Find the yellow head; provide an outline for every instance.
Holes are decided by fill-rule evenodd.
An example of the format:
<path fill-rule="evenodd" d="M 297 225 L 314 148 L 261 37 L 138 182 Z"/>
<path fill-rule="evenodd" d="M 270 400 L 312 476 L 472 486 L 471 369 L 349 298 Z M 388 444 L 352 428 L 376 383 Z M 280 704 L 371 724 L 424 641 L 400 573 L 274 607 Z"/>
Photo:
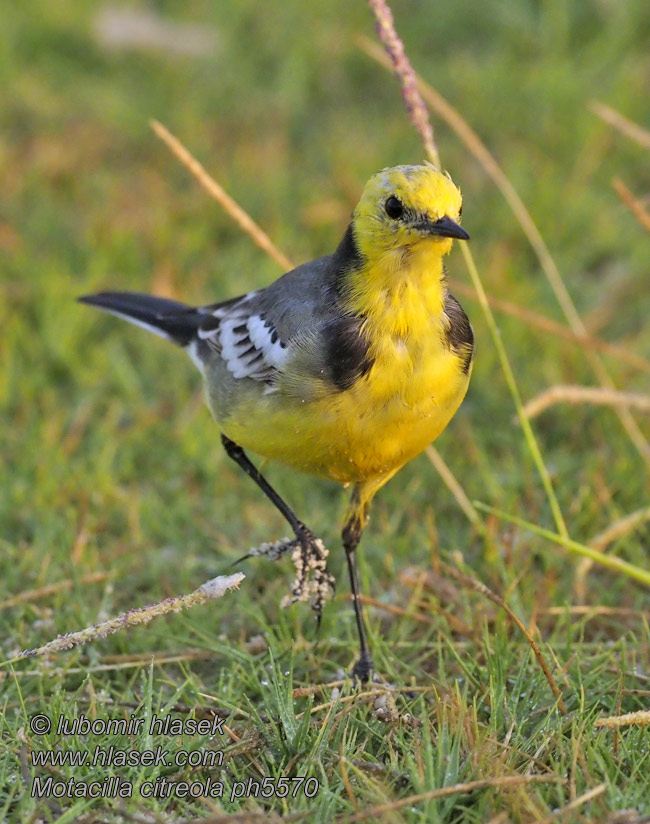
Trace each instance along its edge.
<path fill-rule="evenodd" d="M 353 214 L 353 224 L 356 243 L 362 255 L 370 262 L 388 253 L 406 251 L 421 243 L 433 244 L 441 256 L 450 251 L 453 238 L 468 239 L 469 235 L 458 225 L 462 202 L 461 193 L 448 176 L 440 172 L 433 165 L 403 165 L 382 170 L 371 177 Z"/>

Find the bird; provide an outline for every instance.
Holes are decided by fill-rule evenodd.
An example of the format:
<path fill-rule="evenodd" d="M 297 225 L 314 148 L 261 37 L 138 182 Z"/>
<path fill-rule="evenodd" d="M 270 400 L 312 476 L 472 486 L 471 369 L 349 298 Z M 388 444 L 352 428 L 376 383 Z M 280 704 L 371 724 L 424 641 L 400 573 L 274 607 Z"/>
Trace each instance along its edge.
<path fill-rule="evenodd" d="M 393 475 L 442 433 L 465 397 L 473 365 L 474 337 L 467 315 L 448 289 L 444 260 L 455 240 L 470 239 L 460 224 L 463 197 L 449 175 L 427 162 L 384 168 L 370 177 L 335 252 L 300 265 L 265 287 L 215 304 L 193 306 L 148 294 L 108 291 L 78 297 L 80 301 L 128 320 L 182 347 L 203 375 L 207 403 L 219 429 L 224 450 L 261 489 L 289 523 L 296 538 L 282 547 L 291 550 L 297 571 L 292 600 L 311 600 L 318 617 L 334 588 L 323 543 L 290 508 L 247 455 L 248 451 L 304 473 L 353 487 L 340 534 L 346 557 L 360 650 L 350 675 L 362 683 L 373 679 L 374 667 L 360 595 L 356 556 L 372 499 Z"/>

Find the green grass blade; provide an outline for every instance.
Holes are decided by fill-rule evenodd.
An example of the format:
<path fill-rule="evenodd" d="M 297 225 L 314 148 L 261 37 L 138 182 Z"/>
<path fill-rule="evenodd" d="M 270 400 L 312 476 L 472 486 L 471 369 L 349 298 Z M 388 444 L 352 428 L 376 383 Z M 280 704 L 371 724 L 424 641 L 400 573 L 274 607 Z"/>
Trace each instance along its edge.
<path fill-rule="evenodd" d="M 606 554 L 569 538 L 541 527 L 535 524 L 478 501 L 474 501 L 474 505 L 479 509 L 495 515 L 500 518 L 521 527 L 562 546 L 571 551 L 588 558 L 601 565 L 620 572 L 633 579 L 650 586 L 650 571 L 642 568 L 611 555 Z"/>

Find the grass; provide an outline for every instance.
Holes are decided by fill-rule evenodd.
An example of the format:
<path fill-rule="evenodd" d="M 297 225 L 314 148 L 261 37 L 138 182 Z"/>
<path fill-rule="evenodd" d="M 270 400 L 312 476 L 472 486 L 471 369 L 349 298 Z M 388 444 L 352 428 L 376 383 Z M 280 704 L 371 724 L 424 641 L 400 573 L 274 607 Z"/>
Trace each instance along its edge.
<path fill-rule="evenodd" d="M 617 569 L 593 565 L 585 576 L 569 544 L 589 545 L 612 525 L 647 504 L 647 465 L 612 408 L 559 404 L 530 422 L 571 539 L 560 539 L 549 501 L 522 432 L 480 304 L 463 296 L 477 339 L 477 359 L 468 398 L 436 448 L 483 519 L 488 539 L 473 527 L 425 455 L 412 462 L 379 494 L 361 550 L 361 573 L 378 669 L 395 690 L 356 694 L 347 684 L 328 686 L 354 661 L 355 633 L 336 530 L 346 502 L 339 488 L 270 465 L 268 476 L 330 548 L 340 586 L 318 632 L 306 607 L 278 608 L 292 575 L 289 563 L 250 562 L 239 592 L 48 659 L 30 659 L 0 669 L 0 821 L 194 820 L 232 814 L 238 822 L 294 814 L 310 821 L 468 822 L 549 820 L 560 809 L 564 821 L 612 821 L 624 810 L 648 817 L 649 727 L 596 728 L 595 721 L 649 707 L 650 639 L 646 588 Z M 0 126 L 0 330 L 0 410 L 4 437 L 0 470 L 0 658 L 161 598 L 190 592 L 253 546 L 286 534 L 286 527 L 249 481 L 223 456 L 191 363 L 163 343 L 73 303 L 77 294 L 105 287 L 153 290 L 195 302 L 225 298 L 268 283 L 281 272 L 218 209 L 148 129 L 150 117 L 168 125 L 290 258 L 299 261 L 332 251 L 366 178 L 383 165 L 421 160 L 423 152 L 402 110 L 398 86 L 355 45 L 359 34 L 374 35 L 365 3 L 281 4 L 267 16 L 257 3 L 156 3 L 160 15 L 214 29 L 217 46 L 203 57 L 175 57 L 155 51 L 106 52 L 91 34 L 97 3 L 37 4 L 31 0 L 2 9 Z M 595 116 L 589 103 L 596 98 L 645 126 L 650 12 L 644 2 L 440 3 L 393 3 L 397 24 L 415 68 L 461 112 L 496 158 L 541 230 L 589 333 L 650 359 L 647 233 L 611 187 L 617 176 L 643 204 L 649 189 L 647 151 Z M 472 235 L 472 252 L 487 294 L 565 323 L 551 288 L 507 204 L 460 140 L 434 117 L 440 155 L 464 193 L 464 224 Z M 524 402 L 555 385 L 598 385 L 586 349 L 494 309 L 498 331 Z M 209 736 L 157 734 L 61 736 L 30 732 L 32 715 L 101 718 L 210 718 L 218 711 L 228 730 Z M 33 751 L 116 749 L 190 750 L 223 752 L 223 766 L 31 767 Z M 32 799 L 32 776 L 133 782 L 133 800 Z M 501 595 L 539 642 L 568 707 L 563 716 L 524 636 L 496 604 L 441 572 L 440 561 L 457 566 Z M 318 779 L 315 797 L 229 799 L 235 786 L 263 776 Z M 142 798 L 143 782 L 200 780 L 223 781 L 222 799 Z M 613 557 L 647 571 L 650 533 L 643 520 L 604 548 Z M 647 394 L 647 374 L 606 352 L 601 357 L 619 390 Z M 457 250 L 447 264 L 452 279 L 469 281 Z M 647 416 L 634 417 L 648 439 Z"/>

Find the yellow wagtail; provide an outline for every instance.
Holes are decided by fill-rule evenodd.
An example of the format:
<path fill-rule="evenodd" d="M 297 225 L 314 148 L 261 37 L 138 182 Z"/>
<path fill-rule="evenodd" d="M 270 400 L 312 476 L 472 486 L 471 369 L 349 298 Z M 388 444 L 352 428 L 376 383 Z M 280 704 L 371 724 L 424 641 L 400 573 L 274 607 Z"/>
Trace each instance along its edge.
<path fill-rule="evenodd" d="M 367 520 L 368 507 L 376 492 L 405 464 L 443 431 L 466 394 L 472 365 L 473 333 L 463 309 L 447 289 L 443 258 L 451 249 L 453 238 L 469 239 L 459 224 L 462 196 L 449 177 L 430 165 L 386 168 L 370 178 L 339 246 L 332 255 L 303 264 L 264 288 L 218 304 L 194 307 L 154 296 L 106 291 L 79 299 L 122 317 L 184 347 L 205 378 L 208 404 L 220 429 L 225 451 L 261 488 L 291 525 L 296 537 L 283 548 L 292 550 L 298 573 L 291 601 L 313 596 L 312 605 L 318 616 L 334 582 L 326 567 L 327 550 L 268 483 L 244 453 L 244 448 L 307 473 L 354 486 L 342 531 L 361 650 L 352 674 L 364 682 L 372 677 L 373 665 L 367 641 L 354 556 Z"/>

